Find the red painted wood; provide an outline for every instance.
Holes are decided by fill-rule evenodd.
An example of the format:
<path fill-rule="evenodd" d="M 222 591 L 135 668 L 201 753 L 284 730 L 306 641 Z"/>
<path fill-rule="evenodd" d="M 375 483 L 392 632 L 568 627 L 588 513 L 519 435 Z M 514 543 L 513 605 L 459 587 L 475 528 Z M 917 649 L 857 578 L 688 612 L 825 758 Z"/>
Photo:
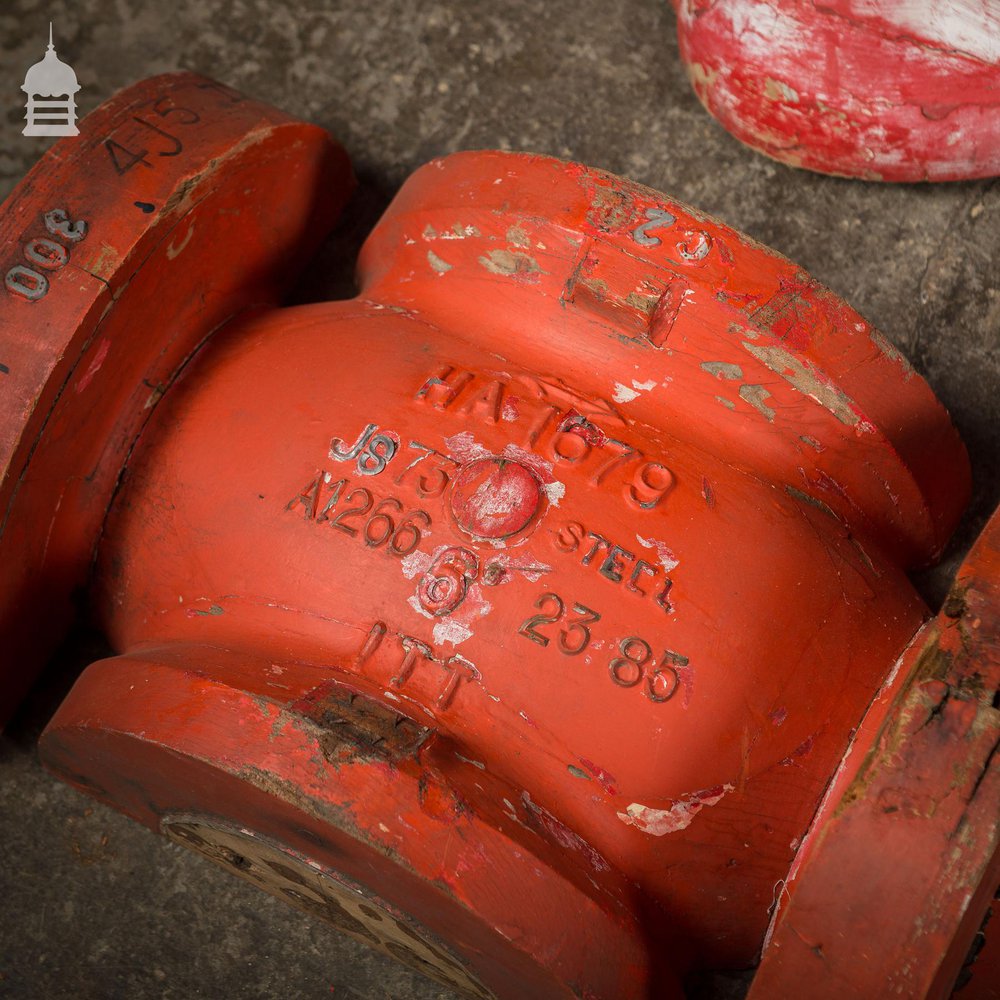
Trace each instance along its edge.
<path fill-rule="evenodd" d="M 586 167 L 523 155 L 478 152 L 435 161 L 411 177 L 363 248 L 358 299 L 253 313 L 228 324 L 170 388 L 133 450 L 101 544 L 92 602 L 119 655 L 86 671 L 47 730 L 41 752 L 54 770 L 155 828 L 177 813 L 236 823 L 349 876 L 447 942 L 476 978 L 499 996 L 670 997 L 688 970 L 751 965 L 761 949 L 773 901 L 861 719 L 927 614 L 903 572 L 939 553 L 969 493 L 968 461 L 948 418 L 923 381 L 857 314 L 785 259 L 672 199 Z"/>
<path fill-rule="evenodd" d="M 352 186 L 346 157 L 326 133 L 193 73 L 156 77 L 125 89 L 80 123 L 81 135 L 57 142 L 7 199 L 0 216 L 0 275 L 8 275 L 0 295 L 0 625 L 5 639 L 0 671 L 0 724 L 6 720 L 57 643 L 73 612 L 71 593 L 87 579 L 99 530 L 123 464 L 139 432 L 179 370 L 217 326 L 241 310 L 275 301 L 328 230 Z M 24 268 L 44 277 L 48 291 L 36 298 L 25 297 Z M 39 265 L 31 256 L 41 239 L 57 257 Z"/>
<path fill-rule="evenodd" d="M 790 165 L 845 176 L 888 181 L 941 181 L 1000 175 L 1000 5 L 994 0 L 927 0 L 921 3 L 901 3 L 888 0 L 840 0 L 819 4 L 804 0 L 674 0 L 681 52 L 696 93 L 708 110 L 736 137 L 761 152 Z"/>

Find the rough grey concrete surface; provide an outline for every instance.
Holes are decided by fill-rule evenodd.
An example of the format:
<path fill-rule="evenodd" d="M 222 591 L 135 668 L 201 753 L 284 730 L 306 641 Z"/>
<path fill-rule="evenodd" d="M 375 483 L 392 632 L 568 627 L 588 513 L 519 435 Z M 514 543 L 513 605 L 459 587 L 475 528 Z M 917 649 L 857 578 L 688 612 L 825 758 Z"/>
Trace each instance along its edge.
<path fill-rule="evenodd" d="M 350 295 L 349 267 L 362 238 L 410 171 L 434 156 L 469 148 L 523 149 L 571 158 L 621 173 L 707 211 L 789 256 L 854 305 L 912 359 L 951 412 L 970 450 L 976 481 L 973 502 L 940 568 L 923 574 L 917 582 L 931 603 L 940 601 L 955 566 L 1000 498 L 1000 188 L 993 180 L 934 186 L 887 186 L 821 177 L 784 168 L 743 148 L 705 114 L 689 89 L 678 56 L 672 15 L 665 0 L 437 0 L 371 0 L 365 4 L 311 0 L 288 6 L 268 0 L 83 0 L 75 3 L 8 0 L 0 7 L 0 194 L 5 196 L 50 141 L 21 137 L 23 72 L 42 55 L 51 18 L 60 56 L 75 67 L 83 88 L 77 99 L 84 114 L 117 89 L 147 75 L 176 69 L 194 69 L 316 122 L 340 137 L 354 159 L 361 186 L 343 222 L 310 269 L 298 298 Z M 92 637 L 73 639 L 0 743 L 0 995 L 22 998 L 432 998 L 450 994 L 286 907 L 49 778 L 35 761 L 34 740 L 76 670 L 96 653 Z"/>

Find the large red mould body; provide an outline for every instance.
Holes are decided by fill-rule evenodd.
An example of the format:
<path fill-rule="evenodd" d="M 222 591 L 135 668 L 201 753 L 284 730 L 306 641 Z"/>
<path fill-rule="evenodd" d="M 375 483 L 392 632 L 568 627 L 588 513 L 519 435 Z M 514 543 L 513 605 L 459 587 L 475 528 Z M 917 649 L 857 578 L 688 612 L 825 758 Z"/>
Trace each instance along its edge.
<path fill-rule="evenodd" d="M 990 0 L 934 0 L 916 5 L 867 0 L 838 0 L 820 5 L 803 0 L 675 0 L 680 50 L 696 94 L 709 111 L 739 140 L 782 162 L 826 173 L 884 181 L 941 181 L 1000 175 L 1000 6 Z"/>
<path fill-rule="evenodd" d="M 229 326 L 163 402 L 137 450 L 102 543 L 99 610 L 121 657 L 89 670 L 47 731 L 48 759 L 155 827 L 163 810 L 216 810 L 346 870 L 456 944 L 485 984 L 551 996 L 552 982 L 513 972 L 520 953 L 559 979 L 610 997 L 666 988 L 675 968 L 749 965 L 760 949 L 774 897 L 843 752 L 888 669 L 927 613 L 902 572 L 938 553 L 969 491 L 965 455 L 946 416 L 925 385 L 862 319 L 779 256 L 655 193 L 584 168 L 526 156 L 469 153 L 433 163 L 413 176 L 364 248 L 360 299 L 256 315 Z M 341 688 L 391 706 L 432 731 L 419 752 L 386 763 L 331 757 L 319 707 Z M 484 478 L 512 488 L 507 511 L 469 506 Z M 481 932 L 456 932 L 454 905 L 518 945 L 486 946 Z M 395 878 L 371 859 L 388 854 L 418 880 Z M 247 806 L 250 785 L 286 804 Z M 568 929 L 557 946 L 548 937 L 554 922 Z"/>

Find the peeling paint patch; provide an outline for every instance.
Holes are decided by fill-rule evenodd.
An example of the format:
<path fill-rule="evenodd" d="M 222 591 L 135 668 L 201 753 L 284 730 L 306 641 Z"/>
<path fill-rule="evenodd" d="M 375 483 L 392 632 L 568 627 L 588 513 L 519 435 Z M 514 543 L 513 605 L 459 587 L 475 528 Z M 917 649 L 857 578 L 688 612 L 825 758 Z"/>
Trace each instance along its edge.
<path fill-rule="evenodd" d="M 746 350 L 799 391 L 821 405 L 846 425 L 869 431 L 873 428 L 861 419 L 852 400 L 842 391 L 811 365 L 799 359 L 783 348 L 776 346 L 755 345 L 743 340 L 742 345 Z"/>
<path fill-rule="evenodd" d="M 766 404 L 765 400 L 772 394 L 760 384 L 745 384 L 740 386 L 739 393 L 740 397 L 760 412 L 769 422 L 774 422 L 775 410 Z"/>
<path fill-rule="evenodd" d="M 463 431 L 445 439 L 445 444 L 448 449 L 449 456 L 459 462 L 469 462 L 477 459 L 490 457 L 490 452 L 482 445 L 475 441 L 474 435 L 469 431 Z"/>
<path fill-rule="evenodd" d="M 837 519 L 835 512 L 824 502 L 800 490 L 793 486 L 786 484 L 785 489 L 786 493 L 795 499 L 814 507 L 822 511 L 832 518 Z"/>
<path fill-rule="evenodd" d="M 601 428 L 581 414 L 574 408 L 567 413 L 560 425 L 559 430 L 565 432 L 573 433 L 580 437 L 592 446 L 601 447 L 606 445 L 608 436 Z"/>
<path fill-rule="evenodd" d="M 568 771 L 574 777 L 586 780 L 591 780 L 589 775 L 582 769 L 571 764 L 566 766 Z"/>
<path fill-rule="evenodd" d="M 429 554 L 419 550 L 416 550 L 399 559 L 403 574 L 406 579 L 412 579 L 417 576 L 423 574 L 430 566 L 434 558 Z"/>
<path fill-rule="evenodd" d="M 103 280 L 110 278 L 120 265 L 121 259 L 116 248 L 108 243 L 102 243 L 101 248 L 97 256 L 89 265 L 87 269 L 93 276 Z"/>
<path fill-rule="evenodd" d="M 702 495 L 706 505 L 710 508 L 714 508 L 715 504 L 715 498 L 714 491 L 707 477 L 702 477 Z"/>
<path fill-rule="evenodd" d="M 451 270 L 453 266 L 445 261 L 432 251 L 428 249 L 427 258 L 429 263 L 433 270 L 440 274 L 444 274 Z"/>
<path fill-rule="evenodd" d="M 904 377 L 908 381 L 914 376 L 915 370 L 907 357 L 879 331 L 871 329 L 869 334 L 871 341 L 878 351 L 891 361 L 900 365 L 904 372 Z"/>
<path fill-rule="evenodd" d="M 451 240 L 456 239 L 460 240 L 472 237 L 480 237 L 482 233 L 474 226 L 455 222 L 450 232 L 442 232 L 439 237 L 444 240 Z"/>
<path fill-rule="evenodd" d="M 678 660 L 671 664 L 681 684 L 683 696 L 681 705 L 685 709 L 689 708 L 694 692 L 694 685 L 695 679 L 694 668 L 687 662 L 682 662 Z"/>
<path fill-rule="evenodd" d="M 633 291 L 628 293 L 624 300 L 627 304 L 647 315 L 651 315 L 662 298 L 661 294 L 646 294 L 639 291 Z M 607 287 L 606 283 L 600 282 L 606 287 L 604 289 L 607 293 Z"/>
<path fill-rule="evenodd" d="M 631 401 L 637 398 L 641 393 L 621 383 L 615 383 L 613 396 L 612 397 L 615 402 L 622 403 Z"/>
<path fill-rule="evenodd" d="M 407 598 L 408 605 L 418 614 L 433 621 L 434 620 L 434 616 L 423 608 L 417 595 L 412 595 Z"/>
<path fill-rule="evenodd" d="M 166 249 L 166 255 L 168 260 L 173 260 L 184 250 L 190 241 L 195 229 L 195 223 L 192 221 L 184 237 L 178 244 L 170 243 Z"/>
<path fill-rule="evenodd" d="M 743 371 L 740 366 L 732 363 L 717 361 L 712 362 L 701 362 L 701 369 L 718 378 L 723 378 L 731 380 L 743 379 Z"/>
<path fill-rule="evenodd" d="M 636 533 L 636 538 L 642 546 L 656 550 L 659 560 L 665 571 L 668 574 L 679 565 L 679 561 L 670 548 L 664 542 L 654 539 L 647 539 Z"/>
<path fill-rule="evenodd" d="M 542 482 L 544 491 L 545 486 L 553 481 L 552 473 L 553 469 L 552 463 L 520 446 L 513 443 L 508 443 L 501 454 L 502 458 L 512 461 L 516 461 L 532 470 Z"/>
<path fill-rule="evenodd" d="M 218 616 L 224 614 L 224 609 L 220 606 L 216 604 L 212 604 L 208 610 L 188 609 L 187 614 L 188 617 L 201 616 Z"/>
<path fill-rule="evenodd" d="M 769 77 L 765 79 L 763 91 L 765 97 L 770 100 L 797 103 L 799 102 L 799 94 L 795 89 L 781 81 Z"/>
<path fill-rule="evenodd" d="M 565 495 L 565 484 L 558 481 L 542 484 L 542 489 L 552 506 L 558 507 L 560 501 Z"/>
<path fill-rule="evenodd" d="M 735 410 L 735 403 L 725 398 L 720 396 L 716 396 L 715 400 L 727 408 L 731 410 Z"/>
<path fill-rule="evenodd" d="M 811 753 L 814 746 L 815 736 L 811 736 L 792 751 L 791 755 L 779 761 L 779 766 L 794 766 L 797 759 L 808 756 Z"/>
<path fill-rule="evenodd" d="M 614 401 L 619 403 L 628 402 L 634 400 L 643 392 L 650 391 L 658 385 L 658 381 L 654 379 L 641 382 L 637 380 L 633 379 L 631 383 L 631 388 L 621 383 L 615 383 L 615 390 L 613 396 Z"/>
<path fill-rule="evenodd" d="M 502 249 L 498 249 L 478 258 L 478 262 L 489 272 L 500 275 L 509 276 L 533 277 L 538 274 L 543 272 L 535 259 L 529 255 L 519 251 L 514 252 Z"/>
<path fill-rule="evenodd" d="M 688 65 L 688 72 L 695 90 L 700 94 L 704 91 L 714 87 L 715 82 L 719 75 L 719 70 L 713 68 L 709 69 L 703 64 L 699 62 L 693 62 Z"/>
<path fill-rule="evenodd" d="M 689 826 L 695 817 L 703 808 L 717 804 L 726 794 L 734 790 L 733 784 L 726 784 L 690 793 L 675 801 L 673 805 L 666 809 L 658 809 L 637 803 L 631 803 L 624 812 L 617 812 L 618 818 L 627 825 L 635 827 L 644 833 L 657 837 L 684 830 Z"/>
<path fill-rule="evenodd" d="M 519 225 L 509 227 L 506 234 L 507 241 L 512 245 L 521 248 L 526 248 L 530 246 L 530 238 L 527 232 Z"/>
<path fill-rule="evenodd" d="M 148 410 L 155 406 L 163 396 L 165 389 L 162 385 L 156 385 L 152 390 L 147 398 L 143 408 L 144 410 Z"/>
<path fill-rule="evenodd" d="M 433 637 L 435 645 L 441 645 L 447 642 L 455 646 L 469 639 L 473 634 L 472 630 L 467 625 L 450 618 L 446 618 L 434 624 Z"/>
<path fill-rule="evenodd" d="M 466 225 L 456 222 L 450 230 L 443 230 L 439 233 L 430 224 L 426 225 L 421 235 L 425 241 L 432 241 L 437 239 L 446 240 L 460 240 L 475 236 L 479 237 L 481 234 L 475 226 L 470 225 Z"/>

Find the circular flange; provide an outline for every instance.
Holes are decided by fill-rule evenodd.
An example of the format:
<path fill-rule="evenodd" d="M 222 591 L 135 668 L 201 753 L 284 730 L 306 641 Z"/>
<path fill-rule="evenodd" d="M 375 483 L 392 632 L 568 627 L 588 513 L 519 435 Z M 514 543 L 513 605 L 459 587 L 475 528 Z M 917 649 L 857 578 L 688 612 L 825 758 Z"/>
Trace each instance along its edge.
<path fill-rule="evenodd" d="M 124 655 L 92 664 L 81 676 L 40 738 L 40 758 L 58 776 L 151 827 L 171 834 L 254 882 L 470 996 L 546 1000 L 579 996 L 678 996 L 669 968 L 651 985 L 651 958 L 632 907 L 633 887 L 608 867 L 597 872 L 546 834 L 544 824 L 515 822 L 503 812 L 517 794 L 507 782 L 459 756 L 442 731 L 416 732 L 411 722 L 334 678 L 321 679 L 314 665 L 291 661 L 281 664 L 280 687 L 269 686 L 273 661 L 180 642 L 139 656 Z M 367 896 L 344 895 L 363 885 Z"/>
<path fill-rule="evenodd" d="M 160 827 L 167 836 L 280 899 L 335 926 L 341 932 L 384 953 L 462 995 L 477 1000 L 489 1000 L 493 997 L 447 949 L 425 930 L 362 887 L 312 862 L 288 847 L 281 847 L 248 829 L 235 827 L 212 816 L 165 816 Z"/>
<path fill-rule="evenodd" d="M 0 700 L 0 724 L 5 720 L 60 637 L 72 614 L 70 594 L 85 578 L 102 520 L 130 449 L 159 398 L 206 337 L 238 311 L 274 302 L 330 227 L 353 185 L 346 154 L 322 131 L 203 77 L 185 73 L 151 78 L 120 92 L 80 122 L 80 137 L 65 138 L 52 147 L 15 190 L 0 212 L 0 329 L 0 619 L 6 646 Z"/>

